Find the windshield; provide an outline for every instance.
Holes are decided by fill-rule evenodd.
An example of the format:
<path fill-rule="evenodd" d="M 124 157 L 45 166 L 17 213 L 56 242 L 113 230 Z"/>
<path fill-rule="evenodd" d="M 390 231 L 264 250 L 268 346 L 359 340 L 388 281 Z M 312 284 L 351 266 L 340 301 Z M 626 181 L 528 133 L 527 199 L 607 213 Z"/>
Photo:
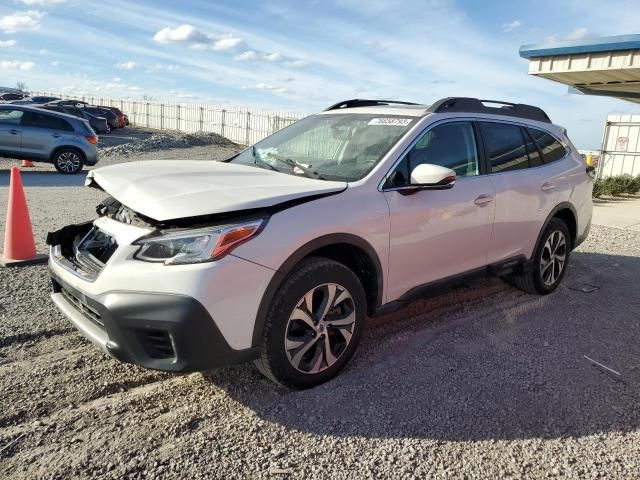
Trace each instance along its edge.
<path fill-rule="evenodd" d="M 357 114 L 330 114 L 307 117 L 259 142 L 230 160 L 234 163 L 272 169 L 288 174 L 299 175 L 325 180 L 354 181 L 365 177 L 399 139 L 406 133 L 418 118 L 393 115 Z"/>

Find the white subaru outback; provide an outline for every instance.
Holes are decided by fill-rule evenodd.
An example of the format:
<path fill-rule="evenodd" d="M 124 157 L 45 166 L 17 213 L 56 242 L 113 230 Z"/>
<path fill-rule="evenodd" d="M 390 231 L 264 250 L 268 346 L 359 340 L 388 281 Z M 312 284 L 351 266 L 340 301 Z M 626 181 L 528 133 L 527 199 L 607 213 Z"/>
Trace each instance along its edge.
<path fill-rule="evenodd" d="M 289 126 L 224 162 L 178 161 L 149 161 L 109 166 L 89 172 L 87 185 L 104 190 L 109 196 L 98 208 L 99 219 L 48 234 L 54 304 L 91 340 L 118 360 L 167 371 L 203 370 L 252 359 L 267 377 L 291 388 L 308 388 L 329 380 L 344 368 L 356 350 L 367 317 L 400 307 L 415 298 L 479 273 L 499 275 L 529 293 L 547 294 L 555 290 L 565 274 L 571 251 L 588 236 L 592 211 L 590 171 L 562 128 L 554 125 L 539 107 L 467 98 L 445 98 L 430 106 L 379 100 L 349 100 Z"/>

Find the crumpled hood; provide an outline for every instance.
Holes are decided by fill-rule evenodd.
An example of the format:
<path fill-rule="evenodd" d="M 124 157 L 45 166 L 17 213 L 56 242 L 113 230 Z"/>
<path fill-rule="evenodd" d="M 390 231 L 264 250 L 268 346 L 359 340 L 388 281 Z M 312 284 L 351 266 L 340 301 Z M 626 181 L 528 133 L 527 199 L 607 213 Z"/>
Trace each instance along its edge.
<path fill-rule="evenodd" d="M 90 171 L 87 176 L 86 185 L 96 184 L 121 203 L 141 214 L 157 221 L 163 221 L 274 206 L 284 202 L 310 196 L 340 192 L 347 188 L 347 182 L 325 181 L 281 173 L 272 170 L 215 161 L 173 161 L 157 160 L 125 163 L 104 167 Z"/>

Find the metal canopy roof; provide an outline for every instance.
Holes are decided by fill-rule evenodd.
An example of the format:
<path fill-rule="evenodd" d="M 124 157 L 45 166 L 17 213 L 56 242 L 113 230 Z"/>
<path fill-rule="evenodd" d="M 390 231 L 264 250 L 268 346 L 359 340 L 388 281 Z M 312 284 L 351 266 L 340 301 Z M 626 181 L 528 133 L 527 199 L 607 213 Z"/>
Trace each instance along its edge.
<path fill-rule="evenodd" d="M 549 79 L 569 86 L 574 93 L 615 97 L 640 104 L 640 35 L 624 35 L 622 36 L 602 37 L 589 40 L 545 43 L 536 45 L 525 45 L 520 48 L 520 56 L 529 60 L 529 74 Z"/>

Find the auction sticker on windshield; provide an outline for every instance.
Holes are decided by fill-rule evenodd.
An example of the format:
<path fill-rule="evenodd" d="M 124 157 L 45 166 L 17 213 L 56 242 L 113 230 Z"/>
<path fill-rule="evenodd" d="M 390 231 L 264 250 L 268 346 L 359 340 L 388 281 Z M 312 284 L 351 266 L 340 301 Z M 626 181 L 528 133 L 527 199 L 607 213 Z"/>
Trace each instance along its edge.
<path fill-rule="evenodd" d="M 411 118 L 396 118 L 388 117 L 386 118 L 374 118 L 369 121 L 368 125 L 374 125 L 395 126 L 406 126 L 410 124 L 412 120 Z"/>

